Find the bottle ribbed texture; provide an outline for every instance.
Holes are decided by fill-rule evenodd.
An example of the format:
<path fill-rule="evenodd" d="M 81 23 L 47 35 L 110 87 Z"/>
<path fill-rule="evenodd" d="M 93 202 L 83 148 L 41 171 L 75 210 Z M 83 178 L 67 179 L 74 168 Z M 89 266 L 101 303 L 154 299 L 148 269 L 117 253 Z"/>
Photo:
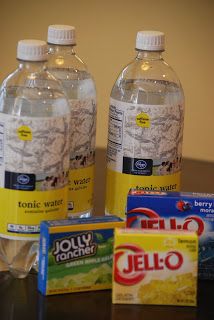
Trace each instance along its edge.
<path fill-rule="evenodd" d="M 45 42 L 40 40 L 34 40 L 30 39 L 28 40 L 21 40 L 18 42 L 17 53 L 17 58 L 21 60 L 30 61 L 46 61 L 47 59 L 47 46 Z"/>
<path fill-rule="evenodd" d="M 165 48 L 165 36 L 163 32 L 157 31 L 140 31 L 137 33 L 136 44 L 136 49 L 142 50 L 155 51 L 163 51 Z"/>
<path fill-rule="evenodd" d="M 67 25 L 50 25 L 48 29 L 48 43 L 54 44 L 65 45 L 72 45 L 76 44 L 75 29 L 75 27 Z"/>

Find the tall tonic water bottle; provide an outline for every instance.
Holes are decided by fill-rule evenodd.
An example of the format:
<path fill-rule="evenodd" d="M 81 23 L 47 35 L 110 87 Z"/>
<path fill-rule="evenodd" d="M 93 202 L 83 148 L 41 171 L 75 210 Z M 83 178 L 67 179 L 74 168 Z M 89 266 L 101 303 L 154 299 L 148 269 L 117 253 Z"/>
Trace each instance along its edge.
<path fill-rule="evenodd" d="M 0 211 L 0 257 L 7 265 L 12 274 L 18 278 L 25 278 L 35 261 L 37 255 L 39 231 L 39 225 L 41 220 L 65 218 L 67 213 L 67 193 L 69 161 L 70 115 L 70 108 L 60 83 L 46 70 L 45 63 L 47 59 L 47 46 L 44 41 L 34 40 L 23 40 L 18 43 L 17 57 L 19 61 L 18 69 L 5 79 L 0 90 Z"/>
<path fill-rule="evenodd" d="M 69 180 L 68 203 L 68 216 L 73 217 L 77 216 L 86 217 L 92 215 L 93 203 L 94 170 L 95 156 L 96 116 L 96 93 L 95 84 L 92 77 L 88 71 L 86 66 L 80 58 L 76 54 L 73 47 L 76 45 L 75 28 L 71 26 L 63 25 L 51 25 L 48 29 L 49 59 L 48 64 L 48 69 L 54 76 L 60 80 L 69 100 L 71 109 L 71 128 L 70 151 L 70 165 Z"/>
<path fill-rule="evenodd" d="M 179 190 L 180 185 L 182 147 L 183 126 L 184 118 L 184 97 L 182 88 L 178 78 L 172 68 L 162 59 L 162 53 L 164 50 L 164 33 L 156 31 L 141 31 L 137 33 L 136 46 L 137 55 L 135 59 L 123 69 L 112 89 L 110 101 L 108 141 L 107 160 L 107 181 L 106 214 L 114 214 L 124 217 L 127 194 L 130 188 L 147 191 L 174 191 Z"/>

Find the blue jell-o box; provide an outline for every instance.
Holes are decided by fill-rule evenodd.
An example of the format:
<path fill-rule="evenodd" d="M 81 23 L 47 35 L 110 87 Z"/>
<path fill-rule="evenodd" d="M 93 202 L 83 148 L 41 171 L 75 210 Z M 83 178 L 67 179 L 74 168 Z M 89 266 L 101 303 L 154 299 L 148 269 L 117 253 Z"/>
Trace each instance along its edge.
<path fill-rule="evenodd" d="M 128 195 L 127 202 L 127 213 L 126 226 L 130 228 L 140 228 L 149 230 L 153 229 L 168 230 L 187 230 L 196 231 L 199 237 L 199 279 L 214 279 L 214 194 L 182 192 L 161 192 L 145 191 L 137 189 L 131 189 Z"/>

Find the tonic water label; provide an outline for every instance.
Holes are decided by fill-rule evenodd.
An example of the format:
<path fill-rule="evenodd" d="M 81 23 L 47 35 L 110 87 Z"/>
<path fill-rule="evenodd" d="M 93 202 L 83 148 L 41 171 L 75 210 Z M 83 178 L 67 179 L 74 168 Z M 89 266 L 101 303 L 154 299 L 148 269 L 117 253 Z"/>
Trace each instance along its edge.
<path fill-rule="evenodd" d="M 96 126 L 96 100 L 92 98 L 90 99 L 84 99 L 78 100 L 72 99 L 70 100 L 71 110 L 71 128 L 70 151 L 70 162 L 69 181 L 68 204 L 68 214 L 71 216 L 80 213 L 91 211 L 93 206 L 93 198 L 94 176 L 95 152 Z"/>
<path fill-rule="evenodd" d="M 66 217 L 68 173 L 69 163 L 69 125 L 70 120 L 68 116 L 38 118 L 22 117 L 22 118 L 0 113 L 0 200 L 1 204 L 0 227 L 0 233 L 2 237 L 14 239 L 31 239 L 39 236 L 39 225 L 41 220 L 50 219 L 57 219 Z"/>
<path fill-rule="evenodd" d="M 139 188 L 145 190 L 177 191 L 180 187 L 181 162 L 184 113 L 184 108 L 182 104 L 172 105 L 147 105 L 122 102 L 111 98 L 110 103 L 109 128 L 107 158 L 107 196 L 106 205 L 108 213 L 116 214 L 124 218 L 125 207 L 127 194 L 130 188 Z"/>

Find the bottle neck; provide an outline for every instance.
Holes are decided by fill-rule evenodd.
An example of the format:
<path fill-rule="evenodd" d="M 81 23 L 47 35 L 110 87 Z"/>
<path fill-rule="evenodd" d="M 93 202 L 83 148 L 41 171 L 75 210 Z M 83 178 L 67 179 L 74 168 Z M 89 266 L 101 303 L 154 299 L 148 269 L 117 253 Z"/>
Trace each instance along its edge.
<path fill-rule="evenodd" d="M 46 70 L 46 61 L 27 61 L 19 60 L 19 69 L 25 70 L 25 71 L 33 73 L 38 72 L 40 72 Z"/>
<path fill-rule="evenodd" d="M 66 54 L 75 55 L 75 51 L 74 49 L 75 45 L 61 45 L 49 44 L 49 53 L 52 54 L 62 55 Z"/>
<path fill-rule="evenodd" d="M 162 51 L 151 51 L 137 50 L 137 54 L 136 59 L 143 60 L 163 60 L 162 53 Z"/>

